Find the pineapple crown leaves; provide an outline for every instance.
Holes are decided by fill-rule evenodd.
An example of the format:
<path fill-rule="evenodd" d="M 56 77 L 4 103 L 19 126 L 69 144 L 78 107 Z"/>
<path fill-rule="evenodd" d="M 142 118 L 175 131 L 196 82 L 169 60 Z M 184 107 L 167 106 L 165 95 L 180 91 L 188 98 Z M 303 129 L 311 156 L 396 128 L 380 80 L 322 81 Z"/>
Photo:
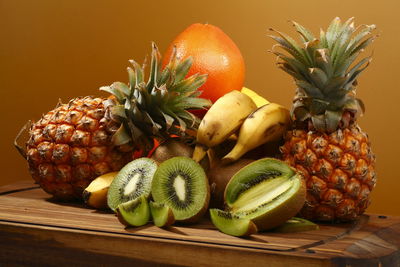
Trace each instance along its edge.
<path fill-rule="evenodd" d="M 128 67 L 129 83 L 115 82 L 111 85 L 102 87 L 99 89 L 108 92 L 115 97 L 107 99 L 107 108 L 112 119 L 121 123 L 120 127 L 113 136 L 113 141 L 115 145 L 121 145 L 130 143 L 135 144 L 145 151 L 149 151 L 152 147 L 152 139 L 154 138 L 163 140 L 168 138 L 172 135 L 176 135 L 180 137 L 185 137 L 186 130 L 196 130 L 201 120 L 188 111 L 195 109 L 203 109 L 211 106 L 211 101 L 206 99 L 200 98 L 201 91 L 196 90 L 206 82 L 207 75 L 202 75 L 196 74 L 186 77 L 192 65 L 192 60 L 190 57 L 182 60 L 178 56 L 175 48 L 165 69 L 161 69 L 161 56 L 155 43 L 152 43 L 152 48 L 149 78 L 145 81 L 145 64 L 141 67 L 135 60 L 130 60 L 132 67 Z"/>
<path fill-rule="evenodd" d="M 368 66 L 371 61 L 371 55 L 356 62 L 357 57 L 379 36 L 371 33 L 376 29 L 376 25 L 362 25 L 355 27 L 353 17 L 344 22 L 336 17 L 330 24 L 326 31 L 321 29 L 319 37 L 315 37 L 309 30 L 296 22 L 291 21 L 299 35 L 303 45 L 299 45 L 294 39 L 283 33 L 270 29 L 277 34 L 269 36 L 277 42 L 273 47 L 271 52 L 277 56 L 277 66 L 293 77 L 297 88 L 292 113 L 296 121 L 304 121 L 311 119 L 313 125 L 319 132 L 334 132 L 340 124 L 344 111 L 350 112 L 355 118 L 364 112 L 364 106 L 361 100 L 355 97 L 355 91 L 358 77 Z M 277 51 L 277 47 L 285 52 Z"/>

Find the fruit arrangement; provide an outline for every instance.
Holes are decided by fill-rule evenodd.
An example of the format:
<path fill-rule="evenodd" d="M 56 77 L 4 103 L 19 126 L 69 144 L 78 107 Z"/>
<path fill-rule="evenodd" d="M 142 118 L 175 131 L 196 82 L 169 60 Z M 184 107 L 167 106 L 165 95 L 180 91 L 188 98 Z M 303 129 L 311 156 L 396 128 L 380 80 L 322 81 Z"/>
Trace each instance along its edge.
<path fill-rule="evenodd" d="M 30 125 L 29 138 L 24 147 L 16 144 L 18 150 L 26 159 L 33 178 L 46 192 L 61 200 L 82 199 L 88 206 L 98 209 L 110 209 L 125 226 L 142 226 L 151 221 L 158 227 L 168 227 L 175 223 L 195 223 L 207 215 L 221 232 L 235 236 L 250 235 L 259 231 L 271 231 L 292 232 L 318 229 L 318 225 L 310 221 L 351 221 L 363 213 L 370 203 L 369 194 L 377 182 L 374 167 L 375 159 L 367 136 L 357 124 L 357 117 L 364 112 L 364 104 L 355 95 L 358 75 L 369 65 L 370 56 L 355 62 L 359 55 L 375 38 L 373 25 L 355 28 L 352 18 L 343 23 L 337 17 L 318 38 L 298 23 L 292 22 L 304 43 L 300 45 L 284 33 L 272 30 L 276 35 L 271 36 L 277 43 L 271 51 L 278 57 L 277 66 L 293 77 L 297 88 L 291 111 L 276 103 L 272 103 L 248 88 L 243 87 L 244 63 L 238 48 L 228 36 L 215 26 L 198 24 L 190 26 L 173 40 L 163 59 L 153 43 L 148 78 L 145 80 L 145 69 L 131 59 L 132 68 L 128 67 L 129 83 L 115 82 L 99 89 L 111 94 L 108 98 L 85 97 L 73 99 L 67 104 L 61 104 Z"/>

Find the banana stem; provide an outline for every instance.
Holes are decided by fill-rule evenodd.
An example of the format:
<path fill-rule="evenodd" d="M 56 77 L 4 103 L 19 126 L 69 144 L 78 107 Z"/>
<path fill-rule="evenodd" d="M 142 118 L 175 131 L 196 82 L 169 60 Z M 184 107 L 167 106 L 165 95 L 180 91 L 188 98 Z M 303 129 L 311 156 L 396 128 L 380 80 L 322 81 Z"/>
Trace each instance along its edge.
<path fill-rule="evenodd" d="M 198 143 L 195 147 L 192 158 L 194 160 L 197 162 L 200 162 L 205 156 L 207 152 L 208 148 L 203 145 L 199 144 Z"/>

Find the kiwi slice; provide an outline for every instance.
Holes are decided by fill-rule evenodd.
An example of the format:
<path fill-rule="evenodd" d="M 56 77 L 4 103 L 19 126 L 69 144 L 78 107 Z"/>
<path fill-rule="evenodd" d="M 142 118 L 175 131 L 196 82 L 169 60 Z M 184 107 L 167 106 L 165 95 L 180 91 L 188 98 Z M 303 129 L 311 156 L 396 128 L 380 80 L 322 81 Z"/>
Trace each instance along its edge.
<path fill-rule="evenodd" d="M 294 217 L 288 220 L 283 224 L 274 229 L 275 232 L 288 233 L 292 233 L 296 232 L 307 231 L 318 230 L 319 226 L 317 224 L 302 218 Z"/>
<path fill-rule="evenodd" d="M 119 221 L 123 224 L 127 226 L 140 226 L 144 225 L 149 221 L 150 217 L 150 211 L 148 202 L 145 196 L 140 197 L 132 200 L 118 205 L 116 211 Z"/>
<path fill-rule="evenodd" d="M 192 159 L 187 157 L 174 157 L 160 164 L 154 176 L 152 184 L 152 196 L 155 202 L 166 204 L 167 206 L 171 208 L 176 221 L 191 222 L 197 221 L 207 210 L 210 196 L 208 180 L 202 167 Z"/>
<path fill-rule="evenodd" d="M 216 209 L 210 209 L 210 216 L 213 223 L 220 231 L 226 234 L 234 236 L 247 236 L 253 234 L 257 232 L 257 226 L 250 220 L 246 218 L 240 218 L 239 216 L 229 212 Z"/>
<path fill-rule="evenodd" d="M 172 209 L 169 207 L 164 203 L 162 203 L 150 202 L 150 209 L 154 224 L 158 227 L 166 227 L 171 225 L 175 222 L 175 218 L 173 214 Z"/>
<path fill-rule="evenodd" d="M 267 230 L 279 226 L 295 215 L 302 207 L 305 201 L 306 191 L 305 184 L 301 175 L 297 174 L 296 171 L 284 162 L 273 158 L 264 158 L 249 164 L 238 171 L 232 178 L 227 185 L 224 195 L 225 202 L 229 212 L 243 219 L 248 219 L 254 222 L 259 230 Z"/>
<path fill-rule="evenodd" d="M 151 183 L 155 172 L 157 168 L 157 164 L 154 160 L 147 158 L 139 158 L 129 163 L 122 168 L 114 179 L 109 188 L 107 196 L 107 201 L 109 208 L 115 211 L 119 204 L 135 199 L 143 195 L 144 196 L 148 197 L 150 193 L 151 189 Z"/>

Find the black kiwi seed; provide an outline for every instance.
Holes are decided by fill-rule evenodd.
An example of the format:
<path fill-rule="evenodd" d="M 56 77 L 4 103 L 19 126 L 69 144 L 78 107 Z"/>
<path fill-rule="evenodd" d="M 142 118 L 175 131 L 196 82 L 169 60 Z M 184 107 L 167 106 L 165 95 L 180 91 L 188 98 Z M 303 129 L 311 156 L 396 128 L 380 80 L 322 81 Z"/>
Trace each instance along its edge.
<path fill-rule="evenodd" d="M 238 193 L 238 195 L 239 195 L 244 192 L 258 184 L 267 180 L 272 179 L 277 177 L 282 176 L 282 173 L 276 170 L 266 170 L 260 175 L 244 183 L 241 189 Z"/>
<path fill-rule="evenodd" d="M 157 164 L 154 160 L 147 158 L 139 158 L 129 163 L 122 168 L 114 179 L 110 186 L 108 191 L 107 198 L 108 205 L 114 212 L 119 204 L 127 202 L 138 198 L 143 195 L 143 196 L 148 197 L 150 193 L 151 187 L 151 183 L 155 172 L 157 168 Z M 134 185 L 132 184 L 134 176 L 136 180 Z"/>

